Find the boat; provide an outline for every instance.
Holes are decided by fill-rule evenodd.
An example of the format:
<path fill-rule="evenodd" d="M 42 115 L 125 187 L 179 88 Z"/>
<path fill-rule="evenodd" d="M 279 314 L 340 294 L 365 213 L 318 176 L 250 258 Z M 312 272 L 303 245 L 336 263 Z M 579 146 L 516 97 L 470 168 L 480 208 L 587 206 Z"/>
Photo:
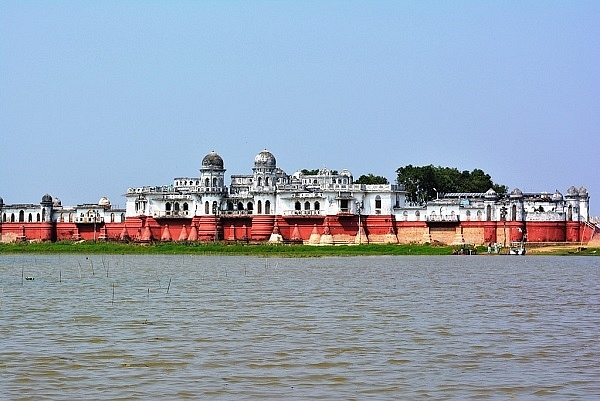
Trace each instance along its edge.
<path fill-rule="evenodd" d="M 512 242 L 509 249 L 509 254 L 512 255 L 524 255 L 526 254 L 526 250 L 523 242 Z"/>

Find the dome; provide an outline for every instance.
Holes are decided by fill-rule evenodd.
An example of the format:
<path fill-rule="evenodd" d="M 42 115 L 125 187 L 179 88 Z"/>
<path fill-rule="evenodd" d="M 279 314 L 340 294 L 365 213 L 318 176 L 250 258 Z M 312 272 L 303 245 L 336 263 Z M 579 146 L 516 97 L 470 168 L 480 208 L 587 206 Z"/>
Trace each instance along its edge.
<path fill-rule="evenodd" d="M 569 196 L 577 196 L 579 193 L 577 189 L 573 186 L 572 186 L 568 189 L 567 194 Z"/>
<path fill-rule="evenodd" d="M 223 159 L 214 151 L 212 151 L 204 157 L 202 161 L 202 168 L 204 168 L 223 169 L 224 167 Z"/>
<path fill-rule="evenodd" d="M 62 205 L 61 200 L 59 198 L 55 197 L 54 197 L 52 201 L 53 207 L 61 207 Z"/>
<path fill-rule="evenodd" d="M 275 168 L 276 166 L 276 159 L 272 153 L 265 149 L 258 154 L 256 156 L 254 162 L 255 167 L 264 168 Z"/>
<path fill-rule="evenodd" d="M 510 196 L 513 197 L 522 197 L 523 195 L 522 191 L 518 188 L 516 188 L 511 192 Z"/>
<path fill-rule="evenodd" d="M 561 193 L 557 190 L 556 190 L 554 194 L 552 196 L 552 201 L 558 202 L 563 200 L 563 197 Z"/>
<path fill-rule="evenodd" d="M 101 197 L 98 203 L 99 206 L 106 207 L 110 208 L 111 204 L 110 205 L 110 200 L 106 197 Z"/>
<path fill-rule="evenodd" d="M 343 169 L 340 173 L 341 176 L 345 176 L 350 177 L 352 176 L 352 173 L 347 169 Z"/>
<path fill-rule="evenodd" d="M 497 197 L 497 193 L 491 188 L 485 193 L 485 198 L 495 198 Z"/>
<path fill-rule="evenodd" d="M 581 197 L 586 197 L 588 196 L 588 192 L 586 188 L 582 186 L 583 187 L 580 187 L 578 192 Z"/>
<path fill-rule="evenodd" d="M 45 194 L 42 198 L 41 203 L 44 204 L 51 204 L 53 203 L 53 199 L 51 195 L 47 194 Z"/>

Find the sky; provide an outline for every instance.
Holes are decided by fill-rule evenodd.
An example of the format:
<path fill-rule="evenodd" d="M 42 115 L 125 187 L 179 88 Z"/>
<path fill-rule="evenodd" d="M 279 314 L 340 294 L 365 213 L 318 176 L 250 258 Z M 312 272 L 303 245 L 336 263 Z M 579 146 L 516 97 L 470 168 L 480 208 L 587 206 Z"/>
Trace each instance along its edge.
<path fill-rule="evenodd" d="M 277 157 L 277 165 L 289 174 L 301 169 L 349 169 L 357 179 L 362 174 L 380 175 L 395 183 L 398 167 L 434 165 L 465 170 L 482 169 L 497 183 L 526 192 L 565 192 L 572 185 L 589 189 L 592 215 L 600 215 L 600 156 L 600 1 L 216 1 L 0 1 L 0 195 L 6 204 L 38 203 L 46 192 L 67 205 L 94 203 L 106 195 L 114 206 L 124 207 L 127 187 L 172 184 L 174 177 L 198 177 L 203 156 L 214 150 L 223 157 L 227 174 L 251 174 L 255 155 L 266 148 Z"/>

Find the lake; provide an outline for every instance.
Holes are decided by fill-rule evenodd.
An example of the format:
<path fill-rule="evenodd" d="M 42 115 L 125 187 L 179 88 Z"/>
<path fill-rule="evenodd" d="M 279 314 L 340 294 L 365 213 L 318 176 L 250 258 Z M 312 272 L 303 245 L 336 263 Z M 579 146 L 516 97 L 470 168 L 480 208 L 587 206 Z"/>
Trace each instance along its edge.
<path fill-rule="evenodd" d="M 70 399 L 134 400 L 159 399 L 300 399 L 305 400 L 400 399 L 588 399 L 600 396 L 600 259 L 592 257 L 513 256 L 484 256 L 292 258 L 201 256 L 0 255 L 0 393 L 11 400 Z"/>

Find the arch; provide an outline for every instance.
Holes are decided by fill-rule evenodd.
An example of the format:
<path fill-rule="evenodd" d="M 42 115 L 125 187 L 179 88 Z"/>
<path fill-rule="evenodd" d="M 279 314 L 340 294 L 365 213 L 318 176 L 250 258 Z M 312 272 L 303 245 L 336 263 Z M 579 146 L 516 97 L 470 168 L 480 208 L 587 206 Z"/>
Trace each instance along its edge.
<path fill-rule="evenodd" d="M 243 211 L 244 209 L 243 203 L 242 202 L 238 202 L 237 205 L 237 210 L 239 211 Z"/>
<path fill-rule="evenodd" d="M 68 220 L 68 222 L 72 223 L 73 221 L 73 213 L 69 213 Z"/>
<path fill-rule="evenodd" d="M 257 214 L 262 214 L 262 202 L 263 201 L 259 200 L 257 202 Z"/>
<path fill-rule="evenodd" d="M 25 221 L 24 216 L 24 212 L 25 211 L 21 210 L 19 212 L 19 220 L 17 221 L 22 222 L 24 222 Z"/>
<path fill-rule="evenodd" d="M 567 220 L 569 221 L 573 221 L 573 209 L 572 205 L 569 205 L 567 215 Z"/>
<path fill-rule="evenodd" d="M 174 205 L 174 209 L 172 209 L 176 212 L 178 212 L 180 210 L 180 206 L 178 202 L 175 202 Z"/>
<path fill-rule="evenodd" d="M 253 204 L 252 202 L 248 202 L 247 205 L 247 210 L 251 212 L 253 209 Z"/>
<path fill-rule="evenodd" d="M 205 201 L 205 213 L 206 215 L 210 214 L 210 206 L 209 201 Z"/>
<path fill-rule="evenodd" d="M 172 211 L 171 210 L 171 203 L 169 202 L 167 202 L 165 206 L 165 210 L 168 212 Z"/>
<path fill-rule="evenodd" d="M 271 212 L 271 207 L 270 207 L 271 205 L 269 200 L 266 200 L 265 203 L 265 214 L 270 214 Z"/>
<path fill-rule="evenodd" d="M 491 205 L 487 205 L 486 210 L 486 219 L 487 221 L 491 221 L 492 219 L 492 210 Z"/>
<path fill-rule="evenodd" d="M 265 186 L 269 186 L 270 185 L 269 182 L 269 177 L 266 177 L 265 180 Z"/>
<path fill-rule="evenodd" d="M 377 195 L 375 199 L 375 209 L 381 209 L 382 202 L 381 201 L 381 196 Z"/>
<path fill-rule="evenodd" d="M 517 209 L 516 205 L 512 205 L 511 212 L 511 219 L 512 221 L 516 221 L 517 219 Z"/>
<path fill-rule="evenodd" d="M 310 202 L 306 201 L 304 204 L 304 210 L 310 210 Z"/>
<path fill-rule="evenodd" d="M 420 221 L 420 211 L 417 210 L 415 213 L 416 220 L 419 221 Z"/>
<path fill-rule="evenodd" d="M 189 210 L 189 206 L 187 202 L 184 202 L 183 205 L 183 211 L 187 211 Z"/>
<path fill-rule="evenodd" d="M 319 201 L 315 201 L 314 206 L 314 210 L 316 210 L 316 211 L 320 210 L 320 203 Z"/>
<path fill-rule="evenodd" d="M 295 209 L 296 211 L 300 211 L 301 209 L 301 205 L 299 201 L 296 201 L 295 204 Z"/>
<path fill-rule="evenodd" d="M 42 210 L 42 222 L 45 222 L 46 220 L 46 210 L 44 207 Z"/>
<path fill-rule="evenodd" d="M 113 213 L 110 214 L 110 219 L 111 223 L 114 223 L 115 221 L 115 214 Z"/>
<path fill-rule="evenodd" d="M 14 213 L 11 213 L 11 217 L 10 220 L 11 222 L 15 222 L 15 217 Z"/>
<path fill-rule="evenodd" d="M 41 220 L 41 218 L 40 213 L 37 213 L 36 220 L 38 222 L 42 221 Z"/>
<path fill-rule="evenodd" d="M 209 187 L 210 186 L 210 182 L 209 178 L 206 178 L 205 181 L 205 187 Z"/>
<path fill-rule="evenodd" d="M 33 220 L 32 214 L 30 212 L 28 215 L 28 222 L 32 222 Z M 61 212 L 61 216 L 62 218 L 62 214 Z"/>
<path fill-rule="evenodd" d="M 257 184 L 257 186 L 260 186 L 258 187 L 262 186 L 262 177 L 258 177 Z"/>
<path fill-rule="evenodd" d="M 119 222 L 124 222 L 125 220 L 125 213 L 121 213 L 121 221 Z"/>
<path fill-rule="evenodd" d="M 232 201 L 228 201 L 227 204 L 227 209 L 228 211 L 232 211 L 234 210 L 234 206 Z"/>
<path fill-rule="evenodd" d="M 218 181 L 216 177 L 214 177 L 212 183 L 213 183 L 213 187 L 217 187 L 218 185 Z"/>
<path fill-rule="evenodd" d="M 6 213 L 3 213 L 3 217 L 2 220 L 3 218 L 3 222 L 6 222 Z"/>

